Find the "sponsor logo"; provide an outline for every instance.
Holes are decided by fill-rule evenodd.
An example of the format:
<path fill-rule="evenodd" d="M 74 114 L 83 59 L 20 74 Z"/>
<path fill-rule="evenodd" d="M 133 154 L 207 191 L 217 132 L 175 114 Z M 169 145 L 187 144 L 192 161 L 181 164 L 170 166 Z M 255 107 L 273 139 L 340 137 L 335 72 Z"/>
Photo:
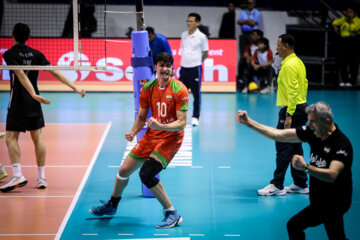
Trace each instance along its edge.
<path fill-rule="evenodd" d="M 345 156 L 346 157 L 348 155 L 346 151 L 344 150 L 339 150 L 335 153 L 337 154 L 341 154 Z"/>
<path fill-rule="evenodd" d="M 310 161 L 310 162 L 315 164 L 317 167 L 322 168 L 326 168 L 327 164 L 326 160 L 324 159 L 323 159 L 317 155 L 315 155 L 311 154 Z"/>
<path fill-rule="evenodd" d="M 171 99 L 172 97 L 172 95 L 166 95 L 167 100 L 168 98 Z"/>

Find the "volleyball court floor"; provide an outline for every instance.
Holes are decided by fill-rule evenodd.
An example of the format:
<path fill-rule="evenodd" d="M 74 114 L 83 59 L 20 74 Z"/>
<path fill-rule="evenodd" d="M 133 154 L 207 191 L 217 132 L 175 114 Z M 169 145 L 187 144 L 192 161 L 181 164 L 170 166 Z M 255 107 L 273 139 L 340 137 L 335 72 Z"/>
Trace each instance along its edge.
<path fill-rule="evenodd" d="M 278 110 L 275 106 L 276 95 L 208 94 L 202 94 L 202 109 L 199 127 L 187 127 L 183 146 L 169 167 L 159 175 L 174 206 L 184 219 L 180 226 L 170 229 L 155 229 L 156 224 L 163 219 L 162 207 L 155 199 L 142 197 L 140 180 L 137 172 L 131 177 L 115 216 L 95 217 L 88 212 L 89 208 L 99 204 L 99 199 L 108 200 L 111 194 L 115 177 L 122 160 L 133 144 L 125 141 L 124 133 L 130 130 L 134 120 L 133 97 L 132 93 L 88 93 L 84 99 L 72 93 L 42 93 L 53 103 L 43 108 L 47 125 L 43 131 L 47 152 L 47 162 L 46 175 L 50 187 L 44 190 L 34 189 L 37 172 L 30 136 L 20 136 L 23 172 L 29 181 L 28 185 L 5 194 L 0 192 L 0 239 L 59 239 L 63 240 L 82 239 L 86 240 L 99 239 L 138 239 L 211 240 L 224 239 L 228 240 L 247 239 L 287 239 L 286 222 L 296 213 L 308 204 L 308 195 L 300 195 L 288 194 L 284 196 L 267 197 L 257 196 L 257 189 L 262 188 L 271 180 L 275 166 L 275 143 L 263 137 L 242 125 L 236 123 L 235 116 L 237 109 L 247 110 L 252 118 L 267 125 L 276 126 Z M 325 101 L 333 108 L 335 121 L 351 141 L 354 149 L 353 177 L 354 187 L 352 208 L 345 215 L 345 228 L 348 239 L 360 239 L 360 172 L 359 159 L 360 131 L 358 127 L 360 120 L 360 91 L 308 91 L 308 102 Z M 0 91 L 0 129 L 4 130 L 9 93 Z M 327 239 L 323 225 L 306 230 L 307 239 Z M 4 139 L 0 143 L 0 160 L 11 174 L 11 171 Z M 190 97 L 188 121 L 192 118 L 192 97 Z M 290 185 L 292 181 L 289 170 L 286 176 L 285 185 Z M 304 143 L 305 157 L 309 160 L 309 147 Z M 6 183 L 10 178 L 5 178 L 0 184 Z"/>

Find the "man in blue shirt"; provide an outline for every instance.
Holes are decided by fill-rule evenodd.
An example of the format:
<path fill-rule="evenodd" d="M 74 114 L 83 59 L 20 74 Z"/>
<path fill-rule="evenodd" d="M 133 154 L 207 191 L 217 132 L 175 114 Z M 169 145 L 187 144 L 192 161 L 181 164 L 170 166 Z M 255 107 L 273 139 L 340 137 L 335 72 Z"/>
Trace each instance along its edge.
<path fill-rule="evenodd" d="M 241 10 L 239 17 L 237 19 L 237 24 L 239 24 L 241 28 L 242 34 L 240 37 L 239 45 L 240 49 L 240 56 L 242 56 L 245 49 L 245 47 L 250 41 L 251 43 L 251 32 L 255 29 L 259 29 L 259 24 L 261 19 L 261 15 L 259 11 L 255 8 L 256 2 L 255 0 L 248 0 L 246 9 Z"/>
<path fill-rule="evenodd" d="M 148 31 L 149 41 L 150 49 L 151 47 L 152 56 L 155 60 L 155 58 L 158 54 L 162 52 L 166 52 L 170 54 L 172 57 L 172 52 L 167 39 L 164 35 L 155 33 L 155 32 L 154 28 L 150 27 L 147 27 L 146 30 Z"/>

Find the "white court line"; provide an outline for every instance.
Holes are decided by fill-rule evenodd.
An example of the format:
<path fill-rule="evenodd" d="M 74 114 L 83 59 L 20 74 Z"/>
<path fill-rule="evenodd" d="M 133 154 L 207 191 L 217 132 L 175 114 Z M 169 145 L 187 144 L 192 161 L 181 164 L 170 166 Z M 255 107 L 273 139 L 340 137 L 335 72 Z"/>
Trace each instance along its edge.
<path fill-rule="evenodd" d="M 120 233 L 116 235 L 123 236 L 132 236 L 135 234 L 129 233 Z"/>
<path fill-rule="evenodd" d="M 203 168 L 203 166 L 189 166 L 192 168 Z"/>
<path fill-rule="evenodd" d="M 56 235 L 54 239 L 59 240 L 63 232 L 68 221 L 75 206 L 81 193 L 94 165 L 102 147 L 111 127 L 112 123 L 111 120 L 107 125 L 107 126 L 102 136 L 97 148 L 89 165 L 82 180 L 73 200 L 62 222 Z"/>
<path fill-rule="evenodd" d="M 154 236 L 168 236 L 170 234 L 154 234 Z"/>
<path fill-rule="evenodd" d="M 228 237 L 240 237 L 240 234 L 226 234 L 223 236 Z"/>
<path fill-rule="evenodd" d="M 189 234 L 189 236 L 205 236 L 205 234 Z"/>
<path fill-rule="evenodd" d="M 225 169 L 232 168 L 229 166 L 218 166 L 218 168 Z"/>
<path fill-rule="evenodd" d="M 45 168 L 84 168 L 88 167 L 88 165 L 46 165 Z M 38 167 L 37 165 L 21 165 L 22 168 L 33 168 Z M 13 167 L 10 165 L 6 165 L 8 166 L 3 166 L 6 167 Z"/>
<path fill-rule="evenodd" d="M 97 233 L 93 234 L 89 233 L 84 233 L 81 235 L 88 236 L 98 236 L 98 234 Z"/>
<path fill-rule="evenodd" d="M 0 234 L 0 236 L 54 236 L 57 234 Z"/>
<path fill-rule="evenodd" d="M 73 198 L 74 196 L 75 195 L 71 196 L 38 196 L 34 195 L 36 196 L 0 196 L 0 198 Z"/>

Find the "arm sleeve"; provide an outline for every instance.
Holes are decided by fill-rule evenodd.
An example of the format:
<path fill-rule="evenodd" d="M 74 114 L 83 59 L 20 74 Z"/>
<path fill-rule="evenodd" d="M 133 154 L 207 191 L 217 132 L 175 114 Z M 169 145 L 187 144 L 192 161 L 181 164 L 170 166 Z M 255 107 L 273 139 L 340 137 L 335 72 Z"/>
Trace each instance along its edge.
<path fill-rule="evenodd" d="M 257 55 L 258 51 L 256 50 L 255 49 L 254 55 L 253 55 L 251 60 L 255 62 L 257 62 Z"/>
<path fill-rule="evenodd" d="M 287 108 L 287 112 L 292 116 L 296 109 L 296 103 L 297 97 L 299 94 L 299 86 L 298 77 L 296 71 L 296 66 L 287 66 L 285 70 L 284 68 L 283 75 L 285 80 L 286 78 L 287 86 L 288 104 Z"/>
<path fill-rule="evenodd" d="M 273 54 L 270 48 L 269 48 L 267 52 L 268 52 L 268 62 L 269 62 L 273 63 L 274 59 L 273 58 Z"/>
<path fill-rule="evenodd" d="M 164 39 L 164 48 L 165 52 L 169 53 L 172 57 L 173 56 L 172 53 L 170 46 L 167 39 Z"/>
<path fill-rule="evenodd" d="M 208 51 L 209 50 L 208 41 L 207 37 L 204 35 L 203 38 L 202 49 L 203 53 L 204 51 Z"/>
<path fill-rule="evenodd" d="M 309 142 L 310 138 L 313 134 L 311 130 L 308 126 L 304 125 L 304 126 L 296 128 L 296 133 L 299 139 L 304 142 Z"/>
<path fill-rule="evenodd" d="M 183 86 L 179 91 L 176 96 L 176 111 L 187 111 L 188 109 L 188 105 L 189 97 L 188 92 L 185 86 Z"/>
<path fill-rule="evenodd" d="M 332 23 L 332 25 L 338 26 L 342 25 L 345 20 L 345 17 L 340 17 L 342 18 L 335 19 Z"/>
<path fill-rule="evenodd" d="M 39 64 L 40 65 L 50 65 L 50 63 L 46 58 L 41 52 L 38 52 Z"/>
<path fill-rule="evenodd" d="M 261 19 L 261 15 L 260 11 L 257 10 L 254 15 L 254 20 L 255 20 L 257 24 L 256 25 L 257 27 L 260 23 Z"/>
<path fill-rule="evenodd" d="M 9 52 L 5 52 L 3 56 L 3 57 L 5 60 L 7 65 L 20 65 L 18 61 L 15 57 L 11 57 Z"/>
<path fill-rule="evenodd" d="M 149 90 L 144 90 L 144 88 L 143 86 L 140 92 L 140 107 L 143 108 L 148 108 L 150 107 L 149 96 Z"/>
<path fill-rule="evenodd" d="M 244 54 L 247 53 L 245 54 L 251 55 L 251 50 L 250 46 L 251 48 L 251 43 L 250 43 L 246 45 L 244 52 Z"/>
<path fill-rule="evenodd" d="M 340 161 L 345 164 L 351 163 L 350 162 L 351 156 L 351 149 L 349 149 L 349 145 L 346 144 L 346 142 L 342 142 L 338 144 L 334 152 L 334 155 L 332 160 L 336 160 Z"/>

